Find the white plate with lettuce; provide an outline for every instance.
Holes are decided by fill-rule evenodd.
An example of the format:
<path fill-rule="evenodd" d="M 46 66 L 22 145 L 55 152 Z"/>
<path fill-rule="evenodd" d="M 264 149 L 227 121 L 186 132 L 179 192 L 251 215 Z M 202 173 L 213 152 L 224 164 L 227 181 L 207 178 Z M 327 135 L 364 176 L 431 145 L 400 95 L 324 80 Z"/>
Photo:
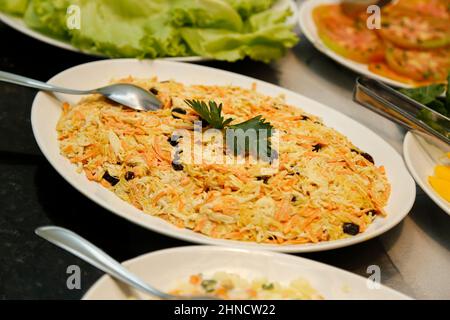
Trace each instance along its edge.
<path fill-rule="evenodd" d="M 297 4 L 292 0 L 123 0 L 0 0 L 0 21 L 18 31 L 38 40 L 60 48 L 97 56 L 116 58 L 120 57 L 147 58 L 151 59 L 160 58 L 191 62 L 215 59 L 219 60 L 234 61 L 247 57 L 264 62 L 279 58 L 291 47 L 297 43 L 298 39 L 293 30 L 297 16 Z M 75 25 L 79 15 L 80 29 L 69 30 L 67 24 Z M 67 10 L 72 5 L 78 6 L 79 10 Z"/>

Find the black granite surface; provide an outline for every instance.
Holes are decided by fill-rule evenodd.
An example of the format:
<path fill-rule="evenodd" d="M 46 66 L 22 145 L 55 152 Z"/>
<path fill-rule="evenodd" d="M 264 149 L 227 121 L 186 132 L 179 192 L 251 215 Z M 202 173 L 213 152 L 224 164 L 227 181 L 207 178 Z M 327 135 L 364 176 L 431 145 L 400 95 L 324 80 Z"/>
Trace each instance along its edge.
<path fill-rule="evenodd" d="M 119 260 L 125 260 L 147 252 L 170 247 L 187 245 L 187 243 L 166 237 L 134 225 L 110 213 L 83 196 L 62 179 L 41 154 L 33 136 L 30 121 L 31 105 L 36 92 L 22 87 L 0 83 L 0 299 L 79 299 L 89 287 L 100 277 L 102 273 L 71 255 L 37 237 L 34 233 L 35 228 L 45 225 L 57 225 L 71 229 L 99 246 Z M 46 80 L 69 67 L 96 59 L 95 58 L 59 49 L 34 40 L 0 24 L 0 38 L 2 45 L 0 56 L 0 70 L 12 72 L 42 80 Z M 331 264 L 365 276 L 367 266 L 373 264 L 383 265 L 385 277 L 398 277 L 395 269 L 378 240 L 372 240 L 365 243 L 348 248 L 322 253 L 308 254 L 303 256 Z M 248 61 L 235 64 L 209 62 L 208 65 L 234 71 L 274 83 L 278 81 L 276 67 Z M 74 264 L 79 265 L 82 271 L 82 290 L 69 290 L 66 285 L 67 267 Z"/>

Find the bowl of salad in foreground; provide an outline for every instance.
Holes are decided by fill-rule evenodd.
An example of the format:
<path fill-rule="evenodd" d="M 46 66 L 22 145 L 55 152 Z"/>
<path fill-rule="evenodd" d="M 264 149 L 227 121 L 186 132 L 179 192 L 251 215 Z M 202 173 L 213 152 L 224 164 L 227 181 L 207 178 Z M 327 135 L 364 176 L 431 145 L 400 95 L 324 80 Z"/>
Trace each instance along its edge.
<path fill-rule="evenodd" d="M 415 184 L 405 168 L 402 158 L 384 141 L 365 127 L 332 109 L 295 93 L 255 79 L 224 71 L 196 65 L 164 61 L 141 61 L 124 59 L 93 62 L 69 69 L 53 78 L 50 82 L 74 88 L 98 87 L 112 80 L 136 84 L 156 94 L 163 102 L 164 108 L 155 112 L 138 112 L 113 104 L 98 96 L 78 97 L 39 93 L 33 105 L 32 118 L 33 131 L 41 149 L 49 161 L 66 180 L 88 197 L 116 214 L 152 230 L 171 236 L 194 242 L 284 251 L 316 251 L 346 246 L 367 240 L 389 230 L 403 219 L 411 208 L 415 198 Z M 250 133 L 250 143 L 236 144 L 232 148 L 220 135 L 231 131 Z M 255 157 L 254 142 L 270 142 L 267 157 Z M 197 130 L 197 124 L 204 125 L 202 130 Z M 255 133 L 265 129 L 266 135 Z"/>
<path fill-rule="evenodd" d="M 212 59 L 234 61 L 248 57 L 252 59 L 267 62 L 281 57 L 286 51 L 297 43 L 298 39 L 293 31 L 297 12 L 297 5 L 291 0 L 204 0 L 197 1 L 183 0 L 110 0 L 5 0 L 0 3 L 0 20 L 15 29 L 41 41 L 69 50 L 113 58 L 170 58 L 187 61 L 196 61 L 204 59 Z"/>
<path fill-rule="evenodd" d="M 157 288 L 163 291 L 179 294 L 194 294 L 209 295 L 232 300 L 278 300 L 287 299 L 310 300 L 371 299 L 396 300 L 411 299 L 405 295 L 381 285 L 376 288 L 364 278 L 340 269 L 310 260 L 284 254 L 205 246 L 181 247 L 153 252 L 128 261 L 123 264 L 143 279 Z M 83 300 L 110 300 L 153 299 L 114 280 L 108 276 L 104 276 L 95 283 L 84 296 Z"/>
<path fill-rule="evenodd" d="M 362 12 L 350 13 L 340 0 L 315 0 L 305 2 L 301 7 L 299 14 L 299 20 L 303 32 L 316 48 L 334 60 L 357 72 L 397 87 L 413 87 L 435 83 L 445 83 L 447 74 L 450 68 L 450 9 L 446 0 L 399 0 L 382 8 L 379 28 L 368 28 L 367 23 L 373 13 Z"/>

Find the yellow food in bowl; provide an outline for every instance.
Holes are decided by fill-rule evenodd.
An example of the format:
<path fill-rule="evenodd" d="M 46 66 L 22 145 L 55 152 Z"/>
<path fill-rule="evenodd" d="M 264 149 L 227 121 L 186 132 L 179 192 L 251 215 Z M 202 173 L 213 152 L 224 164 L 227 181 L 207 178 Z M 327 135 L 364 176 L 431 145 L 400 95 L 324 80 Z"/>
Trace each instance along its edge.
<path fill-rule="evenodd" d="M 437 193 L 446 200 L 450 203 L 450 166 L 443 165 L 439 165 L 435 167 L 434 176 L 430 176 L 428 180 L 430 184 Z M 446 155 L 450 160 L 450 153 Z"/>
<path fill-rule="evenodd" d="M 320 300 L 325 299 L 305 279 L 299 278 L 285 284 L 279 282 L 269 281 L 265 278 L 260 278 L 252 280 L 248 280 L 234 273 L 221 272 L 217 272 L 210 277 L 206 277 L 201 274 L 190 275 L 189 281 L 182 281 L 170 293 L 176 295 L 201 295 L 199 296 L 209 295 L 228 300 L 284 300 L 288 299 L 305 300 Z"/>

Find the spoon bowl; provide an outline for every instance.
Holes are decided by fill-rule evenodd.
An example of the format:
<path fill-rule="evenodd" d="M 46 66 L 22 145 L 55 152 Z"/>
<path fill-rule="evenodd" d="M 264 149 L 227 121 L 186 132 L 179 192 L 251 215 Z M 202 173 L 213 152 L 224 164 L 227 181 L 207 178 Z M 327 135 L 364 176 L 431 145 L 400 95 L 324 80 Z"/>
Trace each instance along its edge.
<path fill-rule="evenodd" d="M 104 96 L 108 99 L 138 111 L 154 111 L 162 108 L 162 102 L 152 93 L 136 85 L 119 83 L 106 86 L 101 88 L 90 90 L 77 90 L 60 87 L 36 80 L 6 72 L 0 71 L 0 81 L 14 84 L 37 89 L 49 92 L 56 92 L 74 95 L 79 95 L 100 94 Z"/>
<path fill-rule="evenodd" d="M 162 105 L 161 101 L 154 95 L 146 90 L 138 86 L 130 84 L 123 84 L 119 83 L 103 87 L 94 91 L 100 94 L 111 100 L 136 110 L 143 111 L 154 111 L 160 109 Z"/>

